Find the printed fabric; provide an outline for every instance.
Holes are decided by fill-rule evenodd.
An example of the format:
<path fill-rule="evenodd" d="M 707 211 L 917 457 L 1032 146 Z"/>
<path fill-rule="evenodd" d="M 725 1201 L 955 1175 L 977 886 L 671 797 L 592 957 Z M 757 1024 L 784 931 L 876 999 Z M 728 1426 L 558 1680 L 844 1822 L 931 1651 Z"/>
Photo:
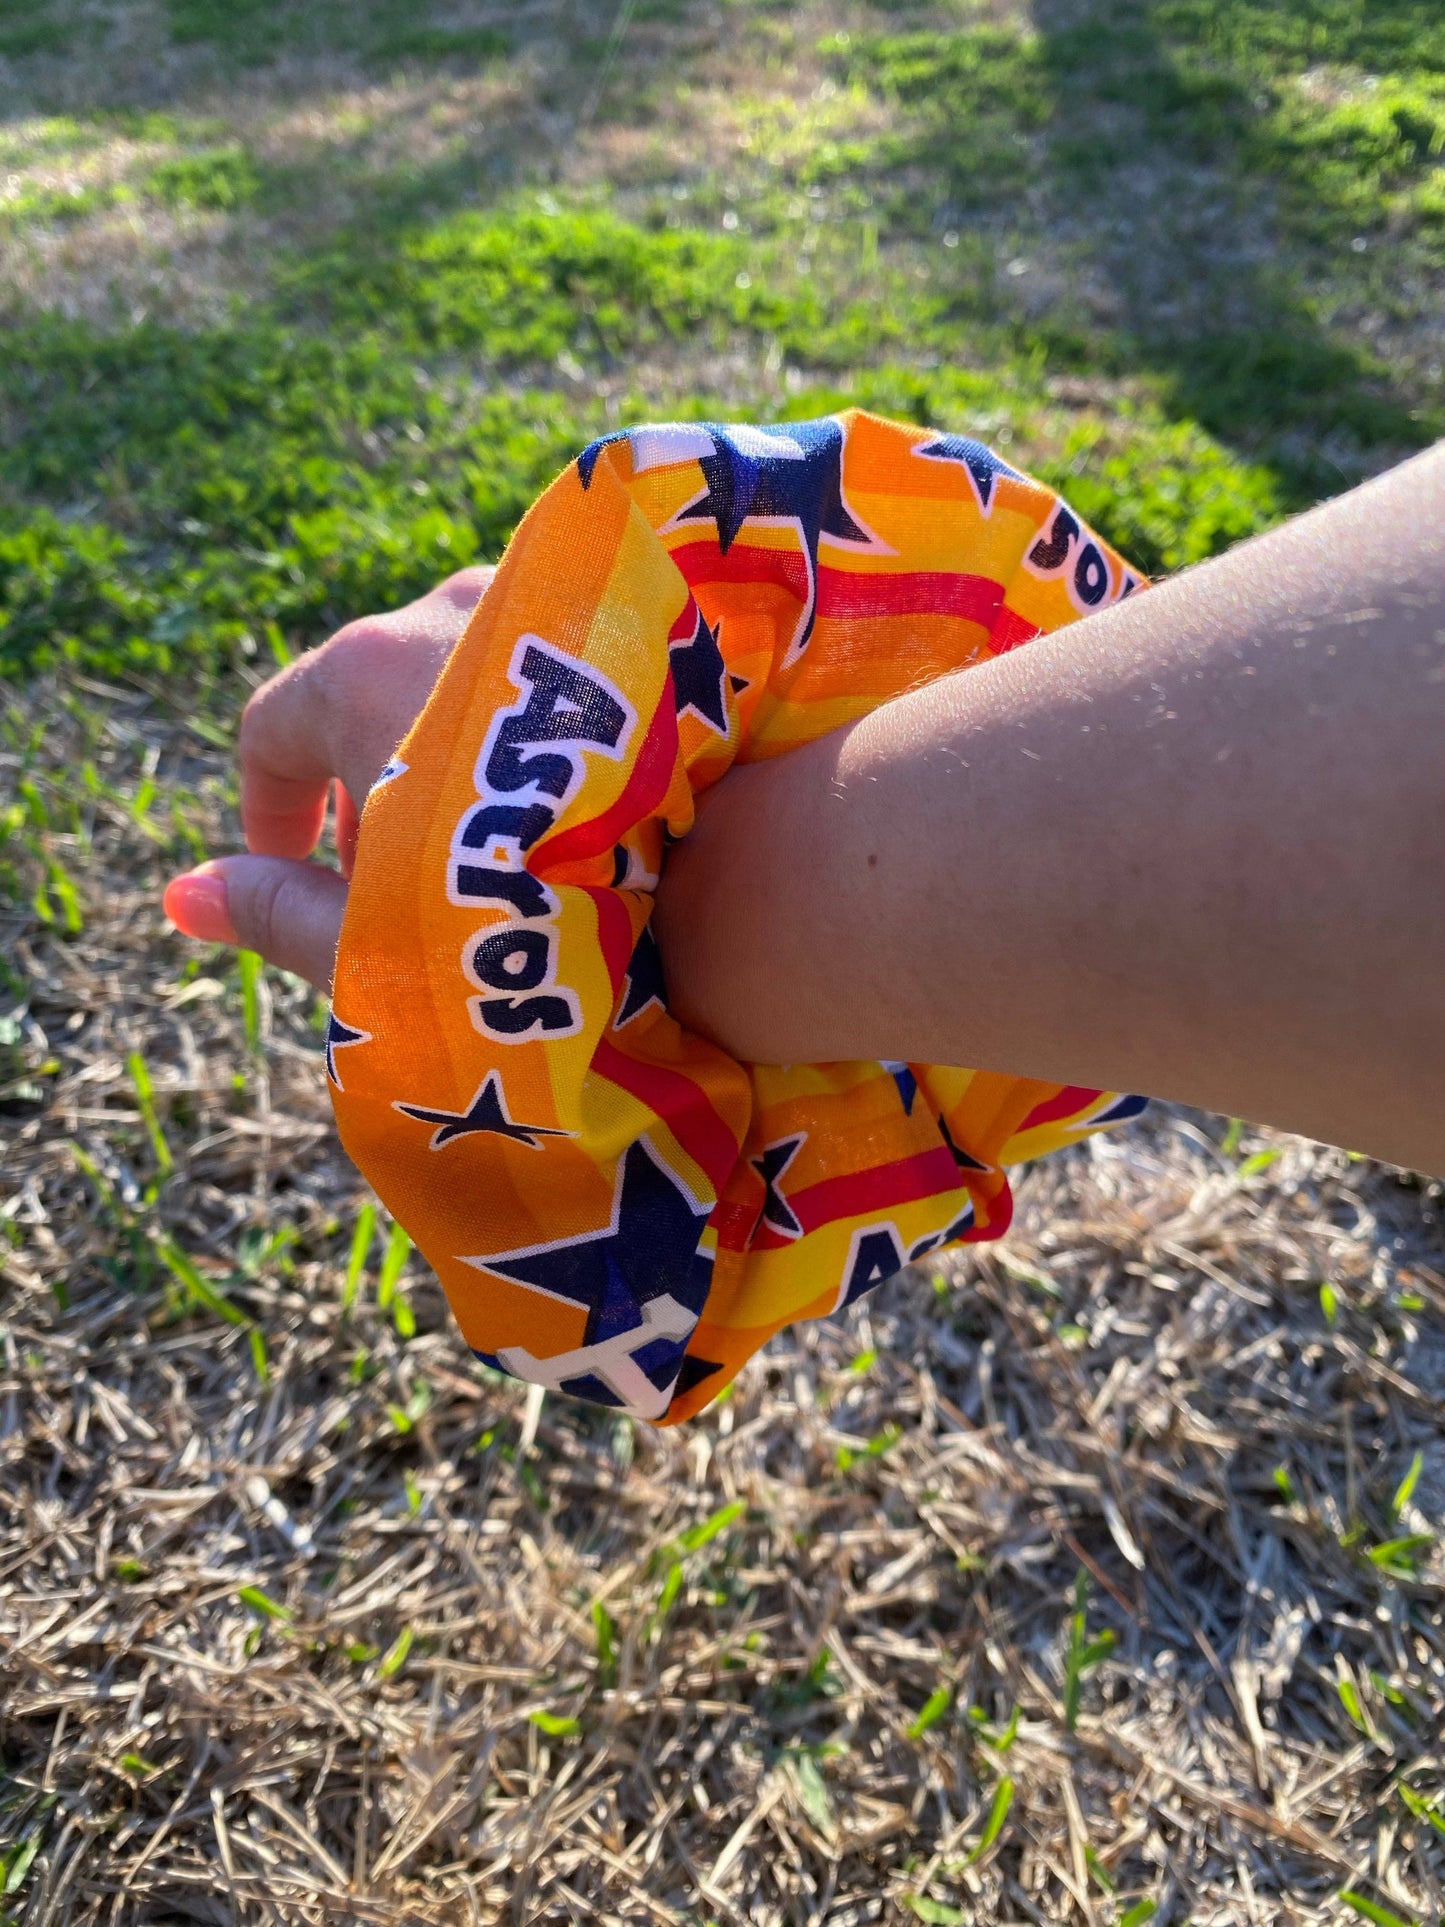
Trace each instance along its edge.
<path fill-rule="evenodd" d="M 784 1324 L 837 1312 L 925 1253 L 1003 1233 L 1012 1209 L 1006 1169 L 1138 1113 L 1142 1099 L 997 1074 L 903 1062 L 750 1067 L 681 1028 L 668 1012 L 665 971 L 648 919 L 667 844 L 689 832 L 696 797 L 741 762 L 785 754 L 912 687 L 981 662 L 1133 592 L 1142 580 L 1054 494 L 974 440 L 854 413 L 763 428 L 693 422 L 631 428 L 589 446 L 530 510 L 420 717 L 367 798 L 337 968 L 325 1063 L 344 1147 L 436 1270 L 470 1348 L 502 1372 L 667 1424 L 695 1415 Z"/>

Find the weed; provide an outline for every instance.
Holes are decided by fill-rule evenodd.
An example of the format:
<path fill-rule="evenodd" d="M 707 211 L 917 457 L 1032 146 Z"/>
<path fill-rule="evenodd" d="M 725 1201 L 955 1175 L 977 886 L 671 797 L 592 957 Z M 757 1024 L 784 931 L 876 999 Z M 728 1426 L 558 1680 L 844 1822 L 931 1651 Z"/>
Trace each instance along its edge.
<path fill-rule="evenodd" d="M 536 1709 L 529 1716 L 530 1722 L 548 1738 L 573 1738 L 581 1734 L 581 1723 L 576 1717 L 557 1715 L 543 1709 Z"/>
<path fill-rule="evenodd" d="M 941 1684 L 929 1697 L 917 1715 L 908 1725 L 905 1730 L 908 1738 L 917 1741 L 944 1716 L 952 1702 L 952 1688 Z"/>
<path fill-rule="evenodd" d="M 1074 1591 L 1074 1610 L 1069 1619 L 1065 1663 L 1065 1688 L 1064 1707 L 1066 1728 L 1073 1732 L 1078 1720 L 1085 1676 L 1114 1649 L 1117 1642 L 1115 1633 L 1108 1629 L 1091 1639 L 1087 1632 L 1088 1578 L 1082 1569 L 1077 1576 Z"/>
<path fill-rule="evenodd" d="M 597 1644 L 597 1675 L 599 1685 L 606 1688 L 616 1684 L 619 1660 L 616 1623 L 603 1602 L 599 1599 L 593 1603 L 592 1614 Z"/>
<path fill-rule="evenodd" d="M 163 1177 L 172 1172 L 174 1160 L 156 1111 L 152 1081 L 143 1054 L 132 1051 L 127 1058 L 127 1066 L 134 1088 L 143 1123 L 150 1142 L 159 1175 Z"/>
<path fill-rule="evenodd" d="M 375 1204 L 368 1202 L 359 1211 L 349 1253 L 342 1294 L 342 1310 L 349 1311 L 355 1303 L 361 1278 L 365 1270 L 376 1231 L 377 1215 Z"/>
<path fill-rule="evenodd" d="M 1414 1454 L 1408 1469 L 1395 1491 L 1390 1502 L 1391 1516 L 1398 1519 L 1411 1501 L 1423 1468 L 1424 1454 L 1418 1449 Z"/>
<path fill-rule="evenodd" d="M 378 1277 L 377 1304 L 379 1309 L 385 1311 L 391 1309 L 397 1290 L 398 1282 L 404 1269 L 412 1247 L 410 1237 L 399 1223 L 393 1222 L 390 1228 Z"/>
<path fill-rule="evenodd" d="M 889 1423 L 870 1439 L 860 1445 L 844 1444 L 838 1447 L 835 1455 L 836 1463 L 840 1471 L 848 1472 L 857 1464 L 864 1464 L 877 1459 L 892 1450 L 902 1436 L 901 1428 L 895 1424 Z"/>
<path fill-rule="evenodd" d="M 401 1671 L 411 1650 L 415 1637 L 414 1628 L 405 1626 L 383 1656 L 378 1666 L 378 1678 L 385 1680 L 391 1680 Z"/>
<path fill-rule="evenodd" d="M 19 1892 L 25 1881 L 44 1837 L 38 1827 L 8 1849 L 0 1850 L 0 1892 L 7 1896 Z"/>
<path fill-rule="evenodd" d="M 984 1857 L 997 1842 L 1004 1828 L 1014 1795 L 1014 1781 L 1006 1775 L 997 1783 L 980 1838 L 965 1860 L 965 1865 L 972 1865 Z"/>
<path fill-rule="evenodd" d="M 292 1610 L 268 1595 L 259 1587 L 248 1585 L 239 1589 L 237 1596 L 239 1601 L 263 1618 L 275 1621 L 289 1621 L 295 1617 Z"/>
<path fill-rule="evenodd" d="M 1402 1916 L 1381 1904 L 1354 1890 L 1347 1889 L 1341 1891 L 1338 1897 L 1341 1902 L 1375 1927 L 1419 1927 L 1419 1922 Z"/>
<path fill-rule="evenodd" d="M 1157 1912 L 1158 1904 L 1154 1899 L 1145 1897 L 1121 1912 L 1116 1927 L 1143 1927 Z"/>

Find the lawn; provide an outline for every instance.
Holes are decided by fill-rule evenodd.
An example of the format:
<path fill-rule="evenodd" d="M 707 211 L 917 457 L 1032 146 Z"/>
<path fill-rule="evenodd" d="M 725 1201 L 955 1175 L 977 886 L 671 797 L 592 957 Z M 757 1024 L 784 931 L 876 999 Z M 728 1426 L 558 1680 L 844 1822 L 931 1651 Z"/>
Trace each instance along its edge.
<path fill-rule="evenodd" d="M 1009 1238 L 904 1275 L 849 1321 L 785 1335 L 702 1420 L 665 1436 L 498 1379 L 463 1350 L 434 1282 L 334 1148 L 319 1065 L 318 1002 L 299 982 L 178 941 L 158 915 L 163 877 L 236 837 L 230 746 L 247 689 L 332 628 L 497 552 L 538 488 L 599 430 L 650 417 L 800 417 L 855 403 L 992 440 L 1157 574 L 1213 554 L 1445 434 L 1445 17 L 1436 0 L 837 0 L 793 6 L 745 0 L 0 0 L 0 1921 L 828 1923 L 1433 1923 L 1445 1915 L 1445 1201 L 1441 1186 L 1248 1125 L 1174 1111 L 1028 1173 Z"/>

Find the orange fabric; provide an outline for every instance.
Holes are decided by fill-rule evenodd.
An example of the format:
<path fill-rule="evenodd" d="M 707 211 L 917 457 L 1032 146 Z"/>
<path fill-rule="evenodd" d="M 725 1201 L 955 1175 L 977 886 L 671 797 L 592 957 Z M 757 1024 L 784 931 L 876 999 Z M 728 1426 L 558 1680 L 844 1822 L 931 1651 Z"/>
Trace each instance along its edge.
<path fill-rule="evenodd" d="M 855 414 L 764 429 L 688 423 L 633 429 L 589 447 L 532 508 L 414 728 L 366 801 L 337 970 L 326 1063 L 345 1148 L 436 1269 L 469 1346 L 499 1369 L 667 1423 L 695 1414 L 784 1323 L 835 1312 L 908 1262 L 953 1241 L 999 1236 L 1012 1208 L 1005 1168 L 1137 1112 L 1142 1100 L 960 1069 L 875 1063 L 745 1067 L 673 1021 L 648 915 L 667 840 L 687 834 L 696 796 L 738 761 L 781 755 L 916 685 L 986 659 L 1133 591 L 1141 579 L 1054 495 L 971 440 Z"/>

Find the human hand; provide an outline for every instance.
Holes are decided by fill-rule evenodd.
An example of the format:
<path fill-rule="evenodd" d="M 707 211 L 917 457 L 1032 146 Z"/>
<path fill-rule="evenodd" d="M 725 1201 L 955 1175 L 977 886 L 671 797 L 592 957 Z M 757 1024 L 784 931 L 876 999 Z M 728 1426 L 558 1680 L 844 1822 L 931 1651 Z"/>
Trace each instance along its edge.
<path fill-rule="evenodd" d="M 418 715 L 495 570 L 478 566 L 455 573 L 422 598 L 396 611 L 359 619 L 270 679 L 247 702 L 239 732 L 242 826 L 249 854 L 211 859 L 172 881 L 163 895 L 165 913 L 181 932 L 197 940 L 238 944 L 329 992 L 359 824 L 358 807 Z M 335 782 L 335 838 L 340 870 L 310 859 L 321 837 Z"/>

